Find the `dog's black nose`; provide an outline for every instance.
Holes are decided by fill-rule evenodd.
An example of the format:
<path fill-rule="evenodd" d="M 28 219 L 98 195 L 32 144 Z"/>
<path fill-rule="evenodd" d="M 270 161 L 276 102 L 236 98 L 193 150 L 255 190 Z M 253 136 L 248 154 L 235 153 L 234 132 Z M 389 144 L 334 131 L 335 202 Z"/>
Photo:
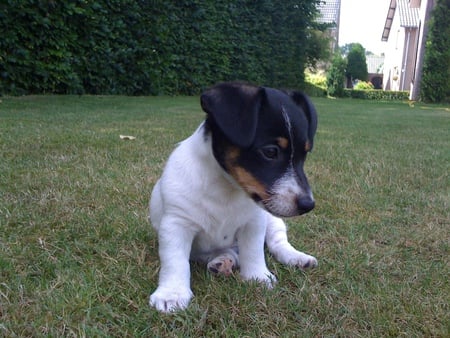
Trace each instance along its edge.
<path fill-rule="evenodd" d="M 313 198 L 309 196 L 303 196 L 298 198 L 297 202 L 299 213 L 299 214 L 303 214 L 308 212 L 312 210 L 315 206 L 315 202 Z"/>

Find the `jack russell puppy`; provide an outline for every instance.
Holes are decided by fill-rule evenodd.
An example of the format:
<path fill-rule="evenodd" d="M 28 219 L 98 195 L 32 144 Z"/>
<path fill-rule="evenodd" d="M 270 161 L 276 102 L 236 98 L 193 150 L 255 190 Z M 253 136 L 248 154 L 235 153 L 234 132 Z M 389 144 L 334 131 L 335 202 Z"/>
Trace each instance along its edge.
<path fill-rule="evenodd" d="M 160 264 L 159 285 L 150 297 L 150 305 L 163 312 L 169 312 L 185 309 L 193 296 L 190 286 L 190 260 L 204 262 L 212 273 L 228 275 L 238 267 L 243 280 L 256 280 L 270 287 L 277 281 L 265 264 L 264 242 L 272 255 L 281 263 L 302 268 L 314 267 L 318 264 L 315 258 L 293 248 L 287 238 L 286 225 L 280 217 L 290 217 L 307 213 L 316 205 L 303 168 L 307 154 L 312 148 L 317 125 L 317 116 L 315 108 L 307 96 L 299 92 L 286 92 L 270 88 L 238 83 L 221 83 L 205 91 L 201 96 L 201 106 L 207 115 L 206 119 L 190 137 L 180 143 L 170 156 L 161 177 L 154 187 L 150 201 L 150 221 L 158 232 Z"/>

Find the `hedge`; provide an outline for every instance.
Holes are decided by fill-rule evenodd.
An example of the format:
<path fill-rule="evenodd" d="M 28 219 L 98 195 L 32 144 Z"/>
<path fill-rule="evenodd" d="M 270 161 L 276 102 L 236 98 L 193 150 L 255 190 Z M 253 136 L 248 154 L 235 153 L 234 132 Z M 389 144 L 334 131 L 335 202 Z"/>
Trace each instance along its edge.
<path fill-rule="evenodd" d="M 344 89 L 343 97 L 352 98 L 372 100 L 380 100 L 384 101 L 397 100 L 409 100 L 409 91 L 394 91 L 372 90 L 362 90 L 348 89 Z"/>
<path fill-rule="evenodd" d="M 305 83 L 300 89 L 308 95 L 314 97 L 326 97 L 327 95 L 327 90 L 323 87 L 309 82 L 305 82 Z"/>
<path fill-rule="evenodd" d="M 426 102 L 450 102 L 450 26 L 449 22 L 450 12 L 450 0 L 437 0 L 432 15 L 428 39 L 426 43 L 424 64 L 423 67 L 423 73 L 421 85 L 421 99 Z"/>
<path fill-rule="evenodd" d="M 4 0 L 0 5 L 0 94 L 69 93 L 148 95 L 169 94 L 195 94 L 205 87 L 224 80 L 243 80 L 266 85 L 297 88 L 303 85 L 305 63 L 312 61 L 319 56 L 312 32 L 322 28 L 315 24 L 317 0 L 296 1 L 254 0 L 203 1 L 195 0 L 176 1 L 156 0 L 149 1 L 135 0 L 50 1 L 38 0 Z"/>

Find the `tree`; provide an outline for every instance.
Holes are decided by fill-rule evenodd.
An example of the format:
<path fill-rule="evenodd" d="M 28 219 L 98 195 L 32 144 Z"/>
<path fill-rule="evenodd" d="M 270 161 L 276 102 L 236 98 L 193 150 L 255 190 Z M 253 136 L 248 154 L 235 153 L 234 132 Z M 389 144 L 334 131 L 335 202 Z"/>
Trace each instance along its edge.
<path fill-rule="evenodd" d="M 334 39 L 330 34 L 330 30 L 334 27 L 334 23 L 320 23 L 317 21 L 313 21 L 311 25 L 307 29 L 307 45 L 305 46 L 306 50 L 305 50 L 307 58 L 307 66 L 310 68 L 316 68 L 318 63 L 328 63 L 331 59 L 334 52 L 331 48 L 332 42 Z"/>
<path fill-rule="evenodd" d="M 347 63 L 345 59 L 338 53 L 334 56 L 331 67 L 327 75 L 327 87 L 328 95 L 331 96 L 339 97 L 343 96 L 344 90 L 344 83 Z"/>
<path fill-rule="evenodd" d="M 347 66 L 346 71 L 347 83 L 350 84 L 356 79 L 364 81 L 368 81 L 368 72 L 365 54 L 365 50 L 361 44 L 355 42 L 352 46 L 347 56 Z"/>
<path fill-rule="evenodd" d="M 347 56 L 355 43 L 348 43 L 344 45 L 339 47 L 339 50 L 342 56 L 345 57 Z"/>
<path fill-rule="evenodd" d="M 428 102 L 441 102 L 450 99 L 450 26 L 448 18 L 450 17 L 450 0 L 438 0 L 435 8 L 432 13 L 431 21 L 429 29 L 429 35 L 426 44 L 422 80 L 420 83 L 421 89 L 421 99 Z"/>

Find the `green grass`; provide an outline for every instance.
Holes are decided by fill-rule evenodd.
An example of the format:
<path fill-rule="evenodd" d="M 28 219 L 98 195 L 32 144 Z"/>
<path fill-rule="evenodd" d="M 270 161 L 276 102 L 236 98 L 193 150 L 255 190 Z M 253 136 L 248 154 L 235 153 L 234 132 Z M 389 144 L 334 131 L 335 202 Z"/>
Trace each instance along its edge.
<path fill-rule="evenodd" d="M 268 267 L 277 275 L 279 282 L 274 291 L 243 282 L 236 276 L 227 279 L 210 276 L 202 265 L 192 264 L 192 285 L 195 297 L 187 311 L 171 315 L 159 314 L 148 306 L 148 295 L 156 288 L 159 263 L 156 236 L 146 219 L 149 194 L 175 144 L 193 132 L 203 117 L 197 98 L 34 96 L 15 98 L 1 98 L 0 109 L 0 337 L 80 337 L 210 336 L 251 337 L 382 337 L 445 337 L 450 335 L 449 281 L 450 203 L 450 107 L 347 100 L 314 99 L 320 117 L 314 152 L 309 157 L 306 168 L 316 199 L 316 209 L 307 215 L 289 220 L 289 237 L 295 246 L 319 258 L 319 267 L 311 271 L 301 271 L 281 265 L 268 255 Z M 137 136 L 135 141 L 120 140 L 120 134 Z"/>

